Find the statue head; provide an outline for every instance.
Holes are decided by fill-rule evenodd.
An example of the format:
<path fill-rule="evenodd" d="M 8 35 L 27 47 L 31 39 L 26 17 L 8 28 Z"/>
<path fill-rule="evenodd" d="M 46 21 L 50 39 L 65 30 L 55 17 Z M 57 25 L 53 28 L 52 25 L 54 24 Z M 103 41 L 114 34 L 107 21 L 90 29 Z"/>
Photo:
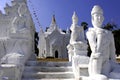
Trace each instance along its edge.
<path fill-rule="evenodd" d="M 103 11 L 101 7 L 97 5 L 95 5 L 92 9 L 91 13 L 92 19 L 92 23 L 95 28 L 99 28 L 102 27 L 102 24 L 104 20 Z"/>
<path fill-rule="evenodd" d="M 72 23 L 74 24 L 78 24 L 78 18 L 75 12 L 74 11 L 72 18 Z"/>

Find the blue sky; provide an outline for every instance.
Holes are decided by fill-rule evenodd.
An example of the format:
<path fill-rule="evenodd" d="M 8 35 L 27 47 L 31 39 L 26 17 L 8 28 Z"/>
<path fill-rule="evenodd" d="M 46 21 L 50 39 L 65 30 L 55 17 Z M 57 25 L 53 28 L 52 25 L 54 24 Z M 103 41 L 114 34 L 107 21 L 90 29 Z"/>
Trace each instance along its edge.
<path fill-rule="evenodd" d="M 30 0 L 33 3 L 29 3 L 29 0 L 28 1 L 28 4 L 31 12 L 33 11 L 32 8 L 34 8 L 39 19 L 40 24 L 43 28 L 44 29 L 50 25 L 51 21 L 52 15 L 55 14 L 56 20 L 57 23 L 60 28 L 65 29 L 69 28 L 70 27 L 72 22 L 71 23 L 71 18 L 74 11 L 77 13 L 79 20 L 79 26 L 82 21 L 83 23 L 83 21 L 88 23 L 89 25 L 87 26 L 92 26 L 91 21 L 91 17 L 90 13 L 93 6 L 95 5 L 99 5 L 103 8 L 104 12 L 104 18 L 105 16 L 104 24 L 106 24 L 108 22 L 113 22 L 117 24 L 118 25 L 120 25 L 120 0 Z M 0 9 L 3 10 L 3 6 L 4 8 L 6 2 L 9 3 L 10 3 L 11 0 L 0 0 Z M 36 30 L 39 31 L 39 27 L 40 28 L 36 22 L 36 19 L 34 19 L 34 21 L 36 25 Z M 32 6 L 29 5 L 33 4 L 32 5 Z"/>

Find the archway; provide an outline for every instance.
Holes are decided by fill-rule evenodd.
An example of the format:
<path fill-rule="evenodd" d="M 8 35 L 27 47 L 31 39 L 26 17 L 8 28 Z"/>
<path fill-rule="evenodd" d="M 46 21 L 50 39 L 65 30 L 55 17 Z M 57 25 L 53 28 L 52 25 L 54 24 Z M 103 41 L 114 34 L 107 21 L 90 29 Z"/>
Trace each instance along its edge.
<path fill-rule="evenodd" d="M 55 54 L 55 58 L 58 58 L 58 51 L 56 49 Z"/>

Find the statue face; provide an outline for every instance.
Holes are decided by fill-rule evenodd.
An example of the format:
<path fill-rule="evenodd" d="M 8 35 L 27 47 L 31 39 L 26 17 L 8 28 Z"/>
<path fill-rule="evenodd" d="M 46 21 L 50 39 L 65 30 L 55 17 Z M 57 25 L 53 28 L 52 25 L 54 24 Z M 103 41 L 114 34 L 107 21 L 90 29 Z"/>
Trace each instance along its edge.
<path fill-rule="evenodd" d="M 102 27 L 102 22 L 103 24 L 104 19 L 103 15 L 99 13 L 94 13 L 92 16 L 92 22 L 93 26 L 98 28 Z"/>

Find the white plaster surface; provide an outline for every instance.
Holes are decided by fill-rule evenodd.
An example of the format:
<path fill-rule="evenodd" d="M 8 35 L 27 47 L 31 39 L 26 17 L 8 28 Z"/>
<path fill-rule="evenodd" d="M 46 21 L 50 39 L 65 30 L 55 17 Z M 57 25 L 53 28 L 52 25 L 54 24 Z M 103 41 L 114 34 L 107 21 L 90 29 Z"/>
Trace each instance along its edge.
<path fill-rule="evenodd" d="M 25 63 L 31 55 L 32 54 L 34 53 L 34 36 L 35 30 L 33 22 L 28 9 L 26 2 L 26 0 L 14 0 L 13 2 L 12 0 L 12 5 L 10 6 L 7 4 L 5 8 L 5 14 L 0 13 L 0 61 L 2 69 L 4 73 L 2 76 L 3 77 L 8 77 L 9 80 L 21 80 L 21 75 L 24 69 L 24 65 Z"/>
<path fill-rule="evenodd" d="M 94 79 L 97 77 L 101 78 L 99 79 L 101 80 L 107 80 L 107 78 L 120 79 L 120 65 L 118 64 L 117 64 L 116 60 L 115 49 L 114 38 L 112 32 L 111 32 L 107 30 L 102 29 L 102 24 L 104 20 L 103 11 L 101 7 L 97 5 L 95 5 L 92 10 L 91 12 L 93 28 L 89 28 L 89 29 L 86 34 L 87 34 L 88 42 L 89 40 L 90 47 L 92 51 L 89 64 L 88 71 L 91 78 L 92 75 L 93 80 L 98 80 L 98 79 Z M 97 76 L 98 74 L 99 76 Z M 105 77 L 106 75 L 106 79 Z"/>

